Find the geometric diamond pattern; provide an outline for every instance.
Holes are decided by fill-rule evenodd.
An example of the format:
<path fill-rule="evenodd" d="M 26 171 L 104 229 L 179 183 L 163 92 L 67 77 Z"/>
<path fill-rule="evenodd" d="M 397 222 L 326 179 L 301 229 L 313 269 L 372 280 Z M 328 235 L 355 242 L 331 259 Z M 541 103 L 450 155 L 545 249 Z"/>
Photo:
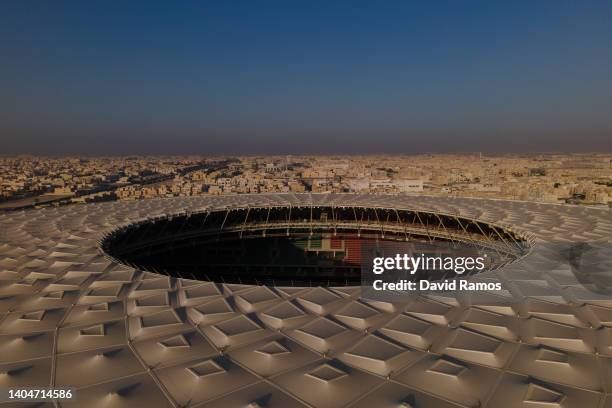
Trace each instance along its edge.
<path fill-rule="evenodd" d="M 612 243 L 612 212 L 606 209 L 512 201 L 460 198 L 334 194 L 279 194 L 187 197 L 57 207 L 0 214 L 0 387 L 57 384 L 65 379 L 77 387 L 77 400 L 61 406 L 222 407 L 226 406 L 275 407 L 364 407 L 379 406 L 452 408 L 471 406 L 488 407 L 612 407 L 612 296 L 594 296 L 590 288 L 612 286 L 612 251 L 605 248 Z M 100 243 L 111 230 L 146 219 L 215 208 L 269 206 L 312 205 L 418 209 L 477 219 L 532 236 L 536 244 L 522 262 L 508 265 L 498 271 L 513 302 L 476 305 L 466 298 L 427 296 L 412 304 L 388 303 L 360 299 L 360 288 L 281 287 L 211 283 L 165 277 L 120 264 L 100 250 Z M 552 262 L 544 241 L 586 242 L 591 248 L 603 248 L 593 266 L 593 273 L 577 281 L 571 268 Z"/>

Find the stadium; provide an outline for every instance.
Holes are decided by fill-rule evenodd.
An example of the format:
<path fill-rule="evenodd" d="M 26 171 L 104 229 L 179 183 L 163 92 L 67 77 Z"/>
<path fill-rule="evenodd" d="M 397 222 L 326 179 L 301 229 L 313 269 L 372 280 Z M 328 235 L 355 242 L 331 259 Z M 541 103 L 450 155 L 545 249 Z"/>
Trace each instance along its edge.
<path fill-rule="evenodd" d="M 143 200 L 58 207 L 0 214 L 0 387 L 54 386 L 74 387 L 77 399 L 61 402 L 61 406 L 244 407 L 612 407 L 612 280 L 612 215 L 608 209 L 499 200 L 413 196 L 330 194 L 262 194 Z M 439 242 L 462 245 L 492 255 L 487 271 L 469 277 L 475 281 L 500 282 L 503 290 L 472 295 L 461 293 L 427 293 L 403 303 L 362 297 L 361 265 L 364 245 L 409 245 L 414 250 L 428 252 Z"/>

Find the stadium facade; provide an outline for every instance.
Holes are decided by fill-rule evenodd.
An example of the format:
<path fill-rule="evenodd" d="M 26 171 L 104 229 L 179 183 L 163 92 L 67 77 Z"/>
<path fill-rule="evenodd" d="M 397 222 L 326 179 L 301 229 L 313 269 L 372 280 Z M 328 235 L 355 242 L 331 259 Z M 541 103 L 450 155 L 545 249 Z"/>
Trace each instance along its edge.
<path fill-rule="evenodd" d="M 612 407 L 612 237 L 612 214 L 608 209 L 483 199 L 327 194 L 265 194 L 112 202 L 0 214 L 0 387 L 51 386 L 76 388 L 77 400 L 61 402 L 60 406 L 343 407 Z M 344 259 L 351 261 L 351 237 L 341 242 L 335 236 L 350 233 L 360 237 L 404 240 L 436 238 L 470 242 L 510 257 L 481 279 L 500 281 L 504 291 L 473 296 L 456 293 L 429 294 L 402 304 L 362 298 L 362 288 L 352 280 L 334 281 L 330 276 L 292 280 L 284 269 L 279 277 L 266 269 L 256 282 L 241 282 L 230 272 L 201 276 L 172 270 L 171 265 L 156 273 L 141 260 L 168 250 L 170 242 L 219 242 L 226 238 L 305 236 L 308 248 L 343 253 Z M 324 237 L 312 244 L 313 234 Z"/>

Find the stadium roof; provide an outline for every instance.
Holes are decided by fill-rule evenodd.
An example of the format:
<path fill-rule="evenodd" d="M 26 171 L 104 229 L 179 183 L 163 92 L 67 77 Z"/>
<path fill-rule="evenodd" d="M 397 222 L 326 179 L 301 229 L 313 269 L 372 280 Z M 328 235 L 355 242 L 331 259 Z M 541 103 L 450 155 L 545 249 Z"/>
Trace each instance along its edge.
<path fill-rule="evenodd" d="M 0 214 L 0 374 L 0 388 L 50 385 L 76 388 L 77 399 L 61 406 L 156 406 L 333 407 L 485 407 L 549 406 L 554 407 L 612 407 L 612 379 L 612 296 L 606 291 L 612 284 L 612 213 L 608 209 L 497 200 L 399 196 L 312 194 L 268 194 L 146 200 L 69 206 Z M 117 228 L 145 219 L 201 210 L 265 205 L 320 206 L 357 206 L 411 209 L 452 214 L 498 225 L 532 237 L 535 244 L 526 257 L 495 272 L 495 278 L 504 281 L 508 301 L 481 305 L 464 296 L 432 295 L 410 304 L 397 304 L 360 298 L 360 287 L 278 287 L 226 284 L 170 278 L 120 264 L 100 250 L 100 240 Z M 583 250 L 582 267 L 559 261 L 557 248 Z"/>

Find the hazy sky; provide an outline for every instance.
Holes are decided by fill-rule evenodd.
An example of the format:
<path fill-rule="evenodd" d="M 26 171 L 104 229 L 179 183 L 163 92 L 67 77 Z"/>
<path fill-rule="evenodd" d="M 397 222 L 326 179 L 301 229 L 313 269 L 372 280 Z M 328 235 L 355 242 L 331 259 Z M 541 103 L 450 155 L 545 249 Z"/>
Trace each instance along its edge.
<path fill-rule="evenodd" d="M 612 150 L 612 2 L 608 1 L 360 1 L 154 1 L 19 1 L 0 1 L 0 154 L 29 153 L 70 154 L 192 153 L 196 154 L 293 153 L 406 153 L 472 151 L 499 152 Z"/>

